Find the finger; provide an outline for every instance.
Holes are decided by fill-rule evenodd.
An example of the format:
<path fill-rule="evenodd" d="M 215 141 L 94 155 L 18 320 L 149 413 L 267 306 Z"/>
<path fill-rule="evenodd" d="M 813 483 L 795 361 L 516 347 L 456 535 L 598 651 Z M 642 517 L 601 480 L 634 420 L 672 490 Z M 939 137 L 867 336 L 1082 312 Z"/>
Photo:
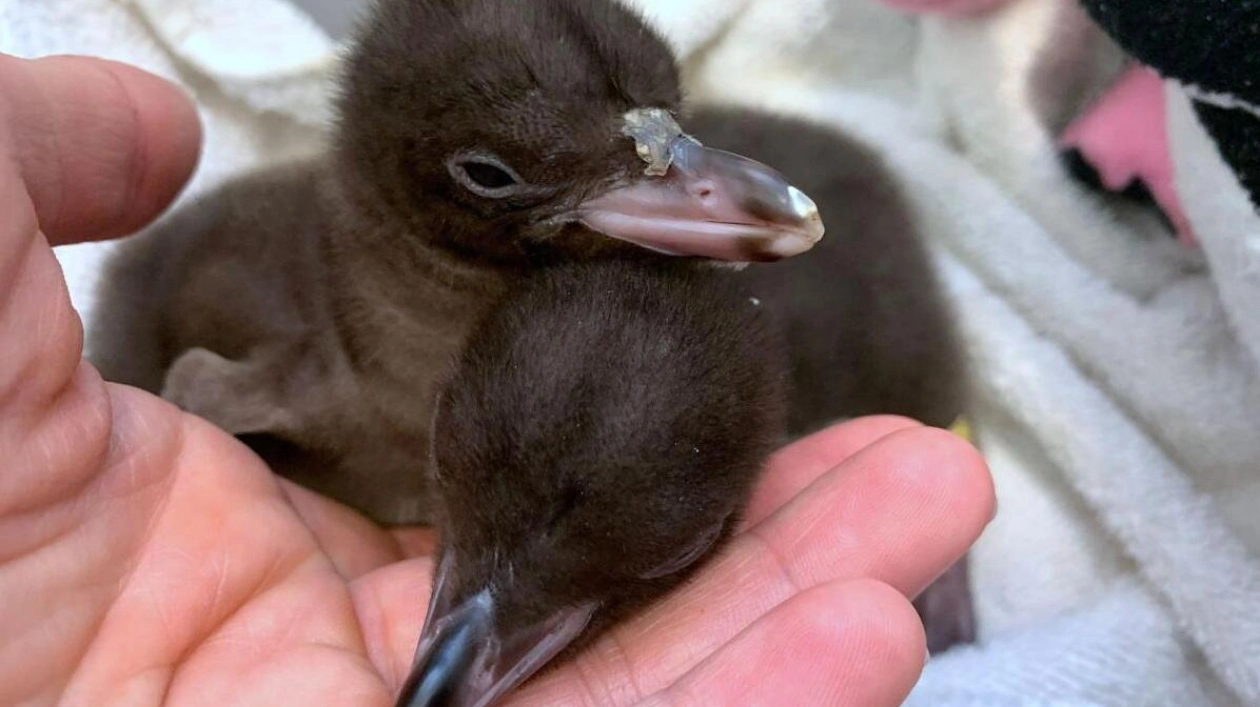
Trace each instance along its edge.
<path fill-rule="evenodd" d="M 358 579 L 351 586 L 353 601 L 370 659 L 392 690 L 400 689 L 410 669 L 430 598 L 433 567 L 430 557 L 401 562 L 382 568 Z"/>
<path fill-rule="evenodd" d="M 924 665 L 925 649 L 922 625 L 907 600 L 895 590 L 878 582 L 864 580 L 828 584 L 803 592 L 768 613 L 679 680 L 643 702 L 643 707 L 676 707 L 720 705 L 827 705 L 837 707 L 892 707 L 902 703 L 918 679 Z"/>
<path fill-rule="evenodd" d="M 809 586 L 841 576 L 867 576 L 889 583 L 910 597 L 917 594 L 961 557 L 991 519 L 995 505 L 993 484 L 985 463 L 975 448 L 945 430 L 924 427 L 891 434 L 853 457 L 850 462 L 825 475 L 747 534 L 761 541 L 772 556 L 783 559 L 782 568 L 796 586 Z"/>
<path fill-rule="evenodd" d="M 281 479 L 281 487 L 293 507 L 341 576 L 351 580 L 402 559 L 404 555 L 399 545 L 392 536 L 358 512 L 294 483 Z"/>
<path fill-rule="evenodd" d="M 601 704 L 631 704 L 643 695 L 663 688 L 769 610 L 803 590 L 833 581 L 866 577 L 889 583 L 907 596 L 914 595 L 961 556 L 991 517 L 993 490 L 986 468 L 975 449 L 951 433 L 931 428 L 914 428 L 885 437 L 827 473 L 760 524 L 735 538 L 730 546 L 691 583 L 642 614 L 614 628 L 575 661 L 547 678 L 560 701 L 582 699 L 583 690 L 595 692 Z"/>
<path fill-rule="evenodd" d="M 193 104 L 172 84 L 136 68 L 103 60 L 63 56 L 31 61 L 0 55 L 0 146 L 13 164 L 0 166 L 0 176 L 14 166 L 25 184 L 41 228 L 54 244 L 110 238 L 136 231 L 167 206 L 190 176 L 196 164 L 201 136 L 200 127 Z"/>
<path fill-rule="evenodd" d="M 923 425 L 911 419 L 894 416 L 872 416 L 857 419 L 836 425 L 796 441 L 778 452 L 770 459 L 762 479 L 751 497 L 744 519 L 744 527 L 755 525 L 790 500 L 820 476 L 859 451 L 890 434 Z"/>
<path fill-rule="evenodd" d="M 281 479 L 281 485 L 292 506 L 313 534 L 340 574 L 348 580 L 353 580 L 394 562 L 432 555 L 437 548 L 437 533 L 432 527 L 404 526 L 385 529 L 353 509 L 291 482 Z"/>
<path fill-rule="evenodd" d="M 423 526 L 395 528 L 390 531 L 399 547 L 403 557 L 409 558 L 415 558 L 434 555 L 438 549 L 439 534 L 434 527 Z"/>
<path fill-rule="evenodd" d="M 195 161 L 199 129 L 191 108 L 173 87 L 140 71 L 105 62 L 80 59 L 20 60 L 0 54 L 0 408 L 0 451 L 31 433 L 78 374 L 83 328 L 74 312 L 58 264 L 39 234 L 41 226 L 61 243 L 91 235 L 107 236 L 128 230 L 157 211 L 179 187 Z M 59 419 L 87 419 L 104 399 L 104 389 L 97 384 L 93 399 L 74 411 L 60 411 Z"/>

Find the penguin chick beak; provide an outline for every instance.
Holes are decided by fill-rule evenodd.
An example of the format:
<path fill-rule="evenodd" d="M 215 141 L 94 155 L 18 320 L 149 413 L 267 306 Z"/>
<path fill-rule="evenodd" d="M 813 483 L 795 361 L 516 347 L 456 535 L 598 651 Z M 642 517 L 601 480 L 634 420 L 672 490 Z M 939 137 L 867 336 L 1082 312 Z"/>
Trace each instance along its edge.
<path fill-rule="evenodd" d="M 821 239 L 825 229 L 815 203 L 774 169 L 742 156 L 704 146 L 681 131 L 664 110 L 652 109 L 628 113 L 625 133 L 636 140 L 637 153 L 648 165 L 644 177 L 584 202 L 578 209 L 578 220 L 593 230 L 665 254 L 741 262 L 773 261 L 805 253 Z"/>
<path fill-rule="evenodd" d="M 396 707 L 489 707 L 533 675 L 574 640 L 585 628 L 596 607 L 593 603 L 561 610 L 541 621 L 506 635 L 499 630 L 496 619 L 496 602 L 489 588 L 483 589 L 459 605 L 445 611 L 451 597 L 443 595 L 451 584 L 439 577 L 431 611 L 422 632 L 413 667 L 396 703 Z"/>

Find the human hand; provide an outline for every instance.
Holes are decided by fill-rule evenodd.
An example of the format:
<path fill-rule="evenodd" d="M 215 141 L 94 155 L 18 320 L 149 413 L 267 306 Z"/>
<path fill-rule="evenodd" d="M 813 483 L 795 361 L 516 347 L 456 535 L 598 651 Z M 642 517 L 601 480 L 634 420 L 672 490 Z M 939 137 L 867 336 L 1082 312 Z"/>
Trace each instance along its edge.
<path fill-rule="evenodd" d="M 195 165 L 199 132 L 191 105 L 169 85 L 133 68 L 94 60 L 60 58 L 29 62 L 0 56 L 0 460 L 0 704 L 129 705 L 388 705 L 408 670 L 429 594 L 431 539 L 422 531 L 385 532 L 340 506 L 279 480 L 235 439 L 139 390 L 106 384 L 82 358 L 82 328 L 49 245 L 133 232 L 168 204 Z M 923 631 L 908 600 L 962 554 L 992 515 L 991 482 L 975 450 L 950 435 L 895 418 L 868 418 L 837 427 L 792 445 L 775 456 L 753 500 L 744 532 L 697 579 L 596 642 L 585 654 L 524 687 L 510 704 L 782 704 L 897 705 L 916 680 L 924 658 Z"/>

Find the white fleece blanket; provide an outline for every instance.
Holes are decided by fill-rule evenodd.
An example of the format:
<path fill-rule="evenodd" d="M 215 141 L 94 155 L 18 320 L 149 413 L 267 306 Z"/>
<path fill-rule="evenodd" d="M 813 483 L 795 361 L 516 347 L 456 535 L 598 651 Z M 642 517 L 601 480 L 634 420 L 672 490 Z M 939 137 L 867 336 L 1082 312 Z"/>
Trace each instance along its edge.
<path fill-rule="evenodd" d="M 933 659 L 910 705 L 1145 706 L 1260 705 L 1260 436 L 1252 432 L 1260 411 L 1260 220 L 1200 130 L 1177 86 L 1168 86 L 1178 185 L 1207 257 L 1182 250 L 1146 216 L 1111 207 L 1068 182 L 1054 155 L 1052 133 L 1119 68 L 1119 53 L 1090 27 L 1070 0 L 1018 0 L 994 13 L 971 19 L 903 17 L 869 0 L 632 0 L 658 22 L 680 53 L 693 99 L 769 106 L 843 128 L 880 150 L 897 173 L 936 246 L 978 376 L 973 421 L 997 479 L 1000 513 L 973 553 L 973 580 L 981 631 L 981 644 Z M 283 0 L 0 0 L 0 50 L 27 56 L 61 52 L 96 54 L 129 61 L 184 83 L 203 105 L 208 147 L 191 195 L 239 170 L 318 147 L 336 45 Z M 91 287 L 101 246 L 81 246 L 60 251 L 77 305 L 91 317 Z"/>

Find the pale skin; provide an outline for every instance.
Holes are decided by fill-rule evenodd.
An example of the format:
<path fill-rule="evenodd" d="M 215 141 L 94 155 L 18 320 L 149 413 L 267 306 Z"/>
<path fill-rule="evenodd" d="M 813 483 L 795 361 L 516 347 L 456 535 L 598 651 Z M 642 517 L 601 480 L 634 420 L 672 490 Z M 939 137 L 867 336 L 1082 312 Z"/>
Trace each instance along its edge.
<path fill-rule="evenodd" d="M 50 245 L 122 236 L 158 215 L 195 167 L 200 132 L 193 107 L 179 91 L 134 67 L 70 57 L 29 61 L 0 57 L 0 581 L 0 705 L 389 705 L 409 666 L 428 596 L 433 539 L 421 530 L 385 532 L 343 507 L 278 480 L 236 440 L 150 395 L 104 382 L 82 358 L 82 330 Z M 866 418 L 832 428 L 781 450 L 769 464 L 741 532 L 725 552 L 683 589 L 604 636 L 585 654 L 524 687 L 510 705 L 897 705 L 912 688 L 925 663 L 924 635 L 909 600 L 962 555 L 991 518 L 995 505 L 990 477 L 977 451 L 956 437 L 900 418 Z"/>

